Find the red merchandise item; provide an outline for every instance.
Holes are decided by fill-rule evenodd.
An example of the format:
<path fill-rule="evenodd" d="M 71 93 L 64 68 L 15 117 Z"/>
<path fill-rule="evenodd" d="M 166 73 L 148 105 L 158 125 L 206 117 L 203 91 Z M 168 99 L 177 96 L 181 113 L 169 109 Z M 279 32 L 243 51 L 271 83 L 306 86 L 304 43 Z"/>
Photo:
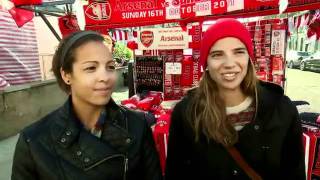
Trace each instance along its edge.
<path fill-rule="evenodd" d="M 184 57 L 183 54 L 183 50 L 177 50 L 175 51 L 174 52 L 174 61 L 177 62 L 181 62 L 182 61 Z"/>
<path fill-rule="evenodd" d="M 127 104 L 122 105 L 130 109 L 137 109 L 137 106 L 135 104 L 129 103 L 125 103 Z"/>
<path fill-rule="evenodd" d="M 181 79 L 181 75 L 174 75 L 174 98 L 172 99 L 180 99 L 182 95 L 182 90 L 180 84 Z"/>
<path fill-rule="evenodd" d="M 284 67 L 283 58 L 280 56 L 274 56 L 272 59 L 272 74 L 274 74 L 283 75 Z"/>
<path fill-rule="evenodd" d="M 192 27 L 189 31 L 189 35 L 193 36 L 192 37 L 192 41 L 190 42 L 189 43 L 189 48 L 195 49 L 199 49 L 201 45 L 201 35 L 202 27 L 202 23 L 199 24 L 201 25 L 197 25 L 193 26 Z"/>
<path fill-rule="evenodd" d="M 255 74 L 257 74 L 258 79 L 265 81 L 267 81 L 267 72 L 263 71 L 259 71 Z"/>
<path fill-rule="evenodd" d="M 134 41 L 128 41 L 127 43 L 127 47 L 132 50 L 138 49 L 138 44 Z"/>
<path fill-rule="evenodd" d="M 320 115 L 319 115 L 316 121 L 318 123 L 320 123 Z"/>
<path fill-rule="evenodd" d="M 312 175 L 316 170 L 316 174 L 319 169 L 315 167 L 317 167 L 317 163 L 320 162 L 318 159 L 319 159 L 319 152 L 320 154 L 319 148 L 316 147 L 320 145 L 319 144 L 320 133 L 316 132 L 307 132 L 303 133 L 303 140 L 305 151 L 305 156 L 307 172 L 307 180 L 311 180 L 312 179 Z"/>
<path fill-rule="evenodd" d="M 80 30 L 77 20 L 77 17 L 74 15 L 66 15 L 62 17 L 60 17 L 58 18 L 58 22 L 60 31 L 63 37 L 63 38 L 71 34 Z"/>
<path fill-rule="evenodd" d="M 309 28 L 307 31 L 307 37 L 310 38 L 313 36 L 316 36 L 317 39 L 317 34 L 316 34 L 314 30 L 313 32 L 313 30 Z"/>
<path fill-rule="evenodd" d="M 166 74 L 166 71 L 164 74 L 164 97 L 165 101 L 167 99 L 171 99 L 173 96 L 173 75 L 169 74 Z M 173 59 L 173 55 L 169 54 L 169 51 L 166 51 L 166 57 L 165 55 L 166 61 L 164 62 L 171 62 L 175 59 Z"/>
<path fill-rule="evenodd" d="M 283 86 L 283 76 L 281 75 L 273 75 L 273 81 L 274 83 L 279 85 L 282 86 Z"/>
<path fill-rule="evenodd" d="M 131 104 L 137 105 L 140 100 L 140 97 L 137 95 L 135 95 L 126 100 L 121 101 L 121 103 L 122 105 Z"/>
<path fill-rule="evenodd" d="M 157 119 L 160 115 L 165 113 L 165 111 L 161 105 L 157 106 L 152 106 L 150 110 L 150 112 L 152 112 L 155 116 Z"/>
<path fill-rule="evenodd" d="M 182 62 L 182 73 L 180 81 L 181 79 L 181 86 L 191 86 L 193 82 L 193 78 L 192 74 L 193 72 L 193 62 L 192 57 L 185 57 Z"/>
<path fill-rule="evenodd" d="M 149 111 L 153 105 L 154 97 L 148 97 L 138 102 L 137 105 L 138 108 L 145 111 Z"/>
<path fill-rule="evenodd" d="M 155 126 L 153 134 L 157 150 L 159 154 L 160 163 L 162 170 L 164 176 L 165 170 L 165 165 L 167 154 L 167 148 L 169 132 L 170 122 L 171 113 L 161 114 L 160 116 L 157 120 L 157 122 Z"/>
<path fill-rule="evenodd" d="M 262 38 L 262 33 L 263 35 L 262 28 L 261 26 L 257 26 L 255 27 L 254 40 L 256 42 L 261 42 Z"/>
<path fill-rule="evenodd" d="M 162 95 L 162 93 L 161 92 L 153 91 L 149 91 L 146 97 L 147 99 L 147 97 L 151 97 L 153 98 L 152 105 L 155 106 L 159 106 L 163 100 Z"/>
<path fill-rule="evenodd" d="M 320 14 L 319 14 L 315 16 L 308 27 L 308 30 L 307 35 L 309 38 L 314 35 L 316 35 L 316 39 L 319 39 L 320 41 Z"/>

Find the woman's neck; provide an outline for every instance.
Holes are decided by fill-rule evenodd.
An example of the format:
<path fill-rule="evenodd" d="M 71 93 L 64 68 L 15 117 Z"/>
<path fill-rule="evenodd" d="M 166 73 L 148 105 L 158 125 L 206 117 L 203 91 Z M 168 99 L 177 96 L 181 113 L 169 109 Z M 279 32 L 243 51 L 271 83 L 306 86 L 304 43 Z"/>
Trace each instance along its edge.
<path fill-rule="evenodd" d="M 219 92 L 221 92 L 220 94 L 225 103 L 225 104 L 227 107 L 231 107 L 236 106 L 242 103 L 247 97 L 242 91 L 243 90 L 239 89 L 237 90 L 229 91 L 223 90 Z"/>
<path fill-rule="evenodd" d="M 78 102 L 72 101 L 74 112 L 75 110 L 75 113 L 83 125 L 87 130 L 92 130 L 95 126 L 102 111 L 104 107 L 105 106 L 93 106 L 84 102 Z"/>

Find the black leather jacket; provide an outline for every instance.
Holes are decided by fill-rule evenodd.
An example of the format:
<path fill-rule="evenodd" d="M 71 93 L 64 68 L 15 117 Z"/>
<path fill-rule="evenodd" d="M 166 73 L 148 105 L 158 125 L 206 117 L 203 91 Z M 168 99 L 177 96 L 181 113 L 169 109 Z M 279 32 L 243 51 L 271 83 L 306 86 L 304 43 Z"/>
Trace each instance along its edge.
<path fill-rule="evenodd" d="M 71 100 L 69 99 L 62 107 L 51 113 L 39 121 L 24 129 L 21 133 L 15 151 L 12 172 L 12 180 L 26 179 L 61 180 L 65 179 L 72 180 L 121 180 L 125 179 L 134 180 L 158 180 L 162 178 L 158 156 L 154 143 L 151 130 L 147 125 L 143 114 L 125 109 L 117 105 L 111 100 L 106 107 L 108 116 L 104 126 L 101 138 L 96 137 L 86 130 L 84 128 L 73 112 Z"/>

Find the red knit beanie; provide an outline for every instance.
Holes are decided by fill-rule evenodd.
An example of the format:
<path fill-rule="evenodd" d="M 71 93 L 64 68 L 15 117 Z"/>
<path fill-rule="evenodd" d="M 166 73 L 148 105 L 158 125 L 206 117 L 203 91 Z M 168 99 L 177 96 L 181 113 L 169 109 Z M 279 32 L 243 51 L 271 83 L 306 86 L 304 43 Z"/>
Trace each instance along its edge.
<path fill-rule="evenodd" d="M 201 44 L 200 55 L 200 64 L 204 71 L 205 70 L 207 66 L 207 60 L 209 52 L 211 48 L 215 43 L 217 41 L 220 39 L 227 37 L 233 37 L 238 39 L 246 46 L 249 56 L 252 60 L 254 59 L 253 46 L 250 34 L 249 32 L 244 25 L 237 20 L 232 18 L 223 18 L 216 21 L 215 24 L 211 25 L 206 31 L 203 36 Z"/>

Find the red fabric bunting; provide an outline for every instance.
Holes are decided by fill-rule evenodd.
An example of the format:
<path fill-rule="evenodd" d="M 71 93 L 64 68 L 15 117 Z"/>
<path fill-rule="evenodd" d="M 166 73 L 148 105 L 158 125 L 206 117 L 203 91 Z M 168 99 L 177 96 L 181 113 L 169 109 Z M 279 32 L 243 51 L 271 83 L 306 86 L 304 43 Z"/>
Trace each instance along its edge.
<path fill-rule="evenodd" d="M 66 15 L 62 17 L 59 17 L 58 20 L 59 28 L 63 37 L 65 37 L 72 33 L 80 30 L 77 20 L 76 16 L 74 15 Z"/>

